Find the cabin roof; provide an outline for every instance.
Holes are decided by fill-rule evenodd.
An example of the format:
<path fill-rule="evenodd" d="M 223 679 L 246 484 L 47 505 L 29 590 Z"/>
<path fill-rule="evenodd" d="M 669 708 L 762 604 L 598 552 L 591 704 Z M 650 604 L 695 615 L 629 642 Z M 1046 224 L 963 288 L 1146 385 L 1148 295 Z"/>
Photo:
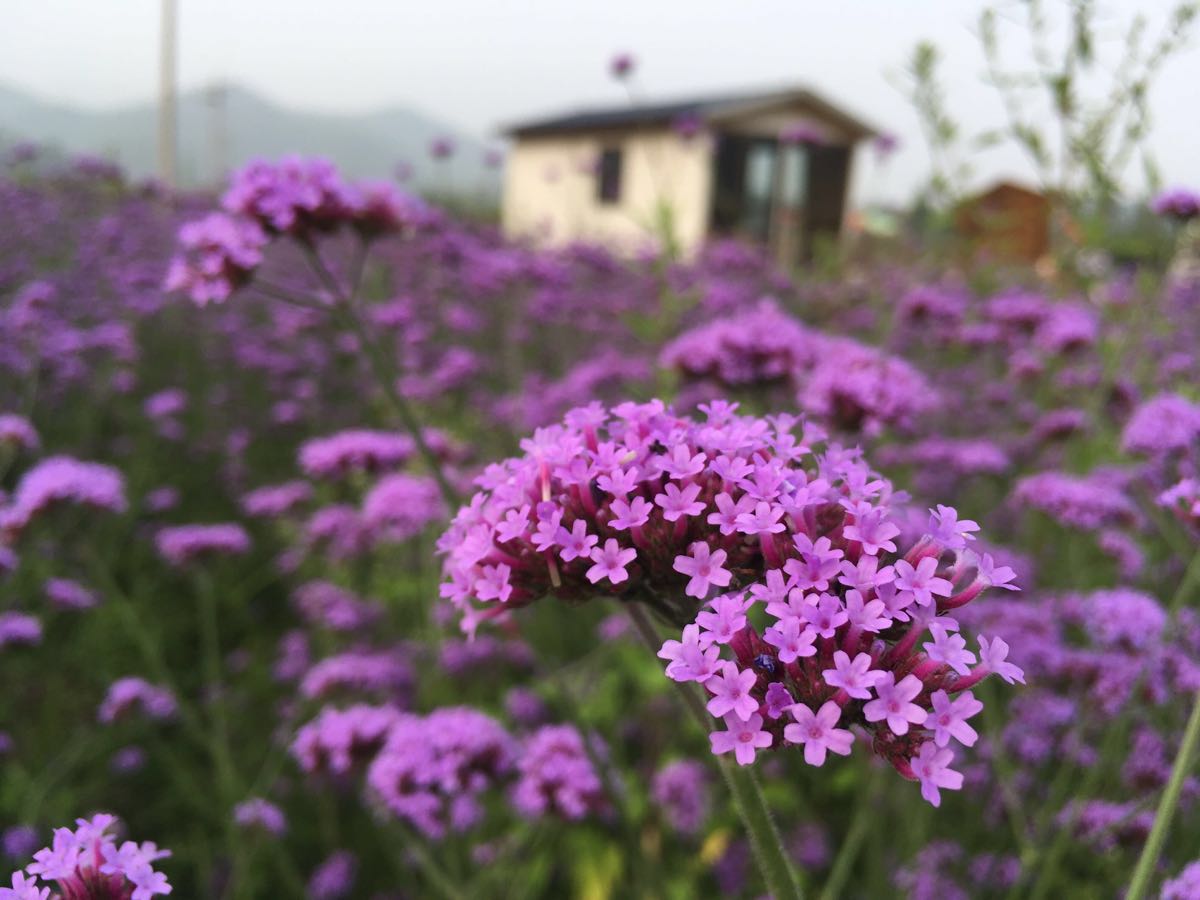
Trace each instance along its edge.
<path fill-rule="evenodd" d="M 666 125 L 678 119 L 693 116 L 708 121 L 787 103 L 795 103 L 810 108 L 815 116 L 839 127 L 847 132 L 856 140 L 876 136 L 877 130 L 808 89 L 801 87 L 788 87 L 779 89 L 708 95 L 649 105 L 627 105 L 584 109 L 512 125 L 504 129 L 504 133 L 516 138 L 563 133 L 633 127 Z"/>

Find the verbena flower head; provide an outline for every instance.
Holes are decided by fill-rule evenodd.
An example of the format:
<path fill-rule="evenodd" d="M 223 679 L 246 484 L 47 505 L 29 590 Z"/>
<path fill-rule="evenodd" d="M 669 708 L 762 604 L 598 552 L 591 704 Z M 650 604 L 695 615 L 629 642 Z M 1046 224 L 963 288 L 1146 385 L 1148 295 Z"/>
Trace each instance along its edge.
<path fill-rule="evenodd" d="M 287 832 L 287 823 L 285 815 L 280 808 L 273 803 L 260 797 L 252 797 L 236 806 L 233 813 L 235 822 L 241 827 L 249 829 L 254 828 L 260 829 L 273 836 L 280 836 Z"/>
<path fill-rule="evenodd" d="M 301 680 L 300 691 L 303 696 L 310 699 L 324 697 L 338 691 L 368 692 L 392 698 L 405 698 L 414 683 L 413 670 L 406 657 L 396 650 L 352 650 L 322 659 L 311 667 Z"/>
<path fill-rule="evenodd" d="M 116 816 L 99 814 L 90 819 L 77 819 L 75 828 L 59 828 L 55 830 L 52 844 L 33 854 L 34 861 L 11 877 L 11 887 L 0 887 L 0 900 L 48 900 L 52 893 L 59 900 L 151 900 L 155 896 L 170 894 L 172 889 L 165 875 L 154 868 L 154 863 L 171 856 L 171 851 L 158 848 L 153 842 L 136 843 L 131 841 L 118 842 L 112 831 L 117 824 Z"/>
<path fill-rule="evenodd" d="M 711 695 L 709 711 L 726 726 L 712 735 L 715 753 L 733 752 L 744 765 L 770 746 L 803 745 L 810 764 L 850 751 L 852 725 L 872 738 L 874 750 L 904 775 L 921 781 L 925 797 L 938 803 L 938 788 L 958 786 L 959 776 L 949 768 L 954 752 L 936 743 L 936 733 L 966 735 L 955 719 L 973 716 L 971 701 L 950 708 L 951 719 L 940 723 L 937 692 L 954 699 L 991 672 L 1015 680 L 1021 673 L 1005 661 L 1005 644 L 981 638 L 978 656 L 960 635 L 952 613 L 991 586 L 1006 586 L 1014 573 L 969 549 L 979 527 L 944 505 L 930 512 L 927 533 L 903 553 L 897 543 L 903 522 L 894 505 L 903 499 L 854 452 L 834 447 L 822 453 L 793 433 L 794 418 L 742 418 L 727 404 L 710 404 L 704 422 L 678 417 L 654 402 L 605 410 L 596 405 L 571 412 L 563 425 L 540 430 L 521 444 L 526 455 L 489 468 L 479 481 L 482 490 L 459 514 L 439 546 L 447 556 L 444 594 L 461 610 L 468 630 L 482 619 L 551 595 L 571 602 L 606 596 L 647 605 L 685 628 L 680 640 L 667 641 L 660 653 L 673 680 L 701 682 Z"/>
<path fill-rule="evenodd" d="M 72 580 L 61 578 L 50 578 L 43 585 L 43 590 L 48 601 L 56 608 L 66 610 L 79 610 L 94 607 L 99 602 L 95 593 L 79 583 Z"/>
<path fill-rule="evenodd" d="M 207 525 L 186 525 L 166 527 L 159 530 L 155 538 L 157 550 L 166 561 L 176 566 L 184 566 L 205 558 L 246 554 L 250 548 L 250 538 L 244 529 L 236 523 L 220 523 Z"/>
<path fill-rule="evenodd" d="M 271 234 L 287 234 L 303 239 L 311 238 L 315 232 L 328 231 L 353 218 L 356 208 L 356 198 L 351 188 L 342 179 L 334 165 L 326 159 L 288 156 L 275 163 L 264 160 L 253 161 L 234 174 L 229 188 L 222 199 L 222 205 L 227 212 L 253 221 Z"/>
<path fill-rule="evenodd" d="M 299 452 L 300 467 L 309 477 L 325 479 L 340 478 L 352 472 L 377 472 L 401 466 L 413 456 L 416 448 L 411 437 L 398 433 L 358 429 L 344 431 L 323 437 L 310 439 L 301 446 Z"/>
<path fill-rule="evenodd" d="M 1038 510 L 1066 526 L 1087 531 L 1096 531 L 1109 526 L 1127 526 L 1137 521 L 1137 511 L 1132 502 L 1119 487 L 1095 475 L 1079 476 L 1061 472 L 1049 471 L 1024 477 L 1017 481 L 1011 496 L 1012 502 L 1019 507 Z"/>
<path fill-rule="evenodd" d="M 35 645 L 40 644 L 43 634 L 43 630 L 41 622 L 37 617 L 16 611 L 0 612 L 0 649 L 10 645 Z"/>
<path fill-rule="evenodd" d="M 182 291 L 198 305 L 224 302 L 238 288 L 248 283 L 263 260 L 263 249 L 269 239 L 256 222 L 220 213 L 211 213 L 203 218 L 183 225 L 178 236 L 179 252 L 171 261 L 164 286 L 167 291 Z"/>
<path fill-rule="evenodd" d="M 466 707 L 443 708 L 424 717 L 406 716 L 393 725 L 387 740 L 368 770 L 367 781 L 369 792 L 388 812 L 405 820 L 431 839 L 440 839 L 450 830 L 462 832 L 477 824 L 484 814 L 479 796 L 511 770 L 515 752 L 513 741 L 501 725 L 485 714 Z"/>
<path fill-rule="evenodd" d="M 1161 394 L 1146 401 L 1137 407 L 1122 432 L 1122 447 L 1126 452 L 1157 456 L 1196 447 L 1200 438 L 1200 405 L 1177 394 Z"/>
<path fill-rule="evenodd" d="M 633 72 L 636 62 L 632 54 L 625 52 L 621 52 L 612 57 L 610 64 L 610 71 L 613 76 L 619 80 L 622 80 L 629 77 Z"/>
<path fill-rule="evenodd" d="M 1164 882 L 1160 896 L 1160 900 L 1197 900 L 1200 896 L 1200 860 L 1196 860 L 1184 867 L 1175 877 Z"/>
<path fill-rule="evenodd" d="M 364 601 L 346 589 L 327 581 L 311 581 L 300 585 L 293 593 L 293 601 L 302 616 L 309 624 L 341 632 L 352 632 L 361 630 L 378 622 L 383 614 L 383 608 L 377 603 Z"/>
<path fill-rule="evenodd" d="M 1183 221 L 1187 221 L 1200 215 L 1200 193 L 1186 188 L 1179 187 L 1166 190 L 1155 197 L 1151 205 L 1153 212 L 1158 215 Z"/>
<path fill-rule="evenodd" d="M 338 900 L 349 896 L 354 887 L 358 868 L 358 859 L 351 851 L 341 850 L 333 853 L 322 862 L 313 873 L 307 885 L 308 897 L 312 900 Z"/>
<path fill-rule="evenodd" d="M 313 495 L 312 485 L 304 481 L 292 481 L 285 483 L 261 487 L 248 492 L 241 497 L 241 507 L 248 517 L 277 518 L 286 515 L 309 501 Z"/>
<path fill-rule="evenodd" d="M 119 471 L 109 466 L 92 462 L 85 462 L 66 456 L 55 456 L 43 460 L 23 474 L 8 506 L 0 509 L 0 530 L 19 534 L 36 517 L 58 504 L 72 504 L 115 512 L 124 512 L 127 507 L 123 479 Z"/>
<path fill-rule="evenodd" d="M 579 820 L 605 811 L 609 807 L 602 781 L 588 753 L 582 736 L 572 725 L 547 725 L 537 730 L 525 741 L 517 762 L 519 776 L 510 796 L 517 811 L 529 817 L 556 816 L 570 820 Z"/>
<path fill-rule="evenodd" d="M 444 504 L 437 484 L 432 478 L 396 473 L 383 478 L 367 492 L 362 505 L 362 520 L 380 540 L 402 542 L 418 534 L 431 523 L 444 519 Z"/>
<path fill-rule="evenodd" d="M 177 710 L 176 699 L 170 690 L 152 684 L 141 678 L 132 676 L 119 679 L 111 684 L 98 711 L 98 720 L 104 724 L 111 724 L 131 713 L 135 708 L 148 718 L 158 720 L 165 720 L 173 718 Z"/>
<path fill-rule="evenodd" d="M 340 776 L 366 767 L 382 747 L 394 725 L 406 717 L 398 708 L 389 705 L 377 706 L 359 704 L 343 709 L 325 707 L 315 719 L 300 728 L 290 747 L 290 752 L 302 769 L 309 774 L 329 774 Z"/>
<path fill-rule="evenodd" d="M 0 413 L 0 450 L 6 446 L 24 450 L 36 449 L 40 443 L 38 435 L 32 424 L 25 417 L 10 413 Z"/>
<path fill-rule="evenodd" d="M 662 767 L 654 776 L 651 787 L 654 800 L 671 827 L 684 834 L 696 834 L 701 830 L 707 818 L 709 810 L 709 777 L 707 768 L 695 760 L 677 760 Z"/>

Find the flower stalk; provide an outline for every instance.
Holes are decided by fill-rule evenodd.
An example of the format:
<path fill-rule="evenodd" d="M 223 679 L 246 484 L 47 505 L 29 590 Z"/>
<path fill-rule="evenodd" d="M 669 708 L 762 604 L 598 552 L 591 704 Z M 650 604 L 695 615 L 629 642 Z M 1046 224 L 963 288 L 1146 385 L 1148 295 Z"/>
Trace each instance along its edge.
<path fill-rule="evenodd" d="M 756 863 L 770 895 L 776 900 L 801 900 L 803 895 L 796 872 L 789 858 L 778 829 L 755 776 L 750 768 L 737 765 L 724 756 L 717 756 L 716 760 L 722 776 L 735 801 L 735 806 L 749 837 Z M 628 613 L 639 635 L 652 654 L 657 654 L 662 641 L 645 611 L 637 602 L 626 604 Z M 712 720 L 692 686 L 681 682 L 674 682 L 690 713 L 706 734 Z"/>

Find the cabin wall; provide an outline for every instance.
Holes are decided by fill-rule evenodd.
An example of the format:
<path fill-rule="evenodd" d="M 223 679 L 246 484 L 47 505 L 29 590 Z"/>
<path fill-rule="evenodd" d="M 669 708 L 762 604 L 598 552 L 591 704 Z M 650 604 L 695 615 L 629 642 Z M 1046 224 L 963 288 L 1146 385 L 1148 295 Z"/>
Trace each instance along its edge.
<path fill-rule="evenodd" d="M 506 234 L 552 246 L 579 240 L 603 242 L 623 252 L 633 252 L 657 239 L 657 209 L 662 202 L 671 209 L 675 239 L 681 252 L 693 253 L 705 240 L 711 200 L 712 142 L 704 136 L 686 139 L 666 128 L 653 130 L 596 132 L 577 135 L 551 135 L 518 138 L 507 158 L 501 223 Z M 599 202 L 597 161 L 605 148 L 619 148 L 622 152 L 620 197 L 615 204 Z"/>

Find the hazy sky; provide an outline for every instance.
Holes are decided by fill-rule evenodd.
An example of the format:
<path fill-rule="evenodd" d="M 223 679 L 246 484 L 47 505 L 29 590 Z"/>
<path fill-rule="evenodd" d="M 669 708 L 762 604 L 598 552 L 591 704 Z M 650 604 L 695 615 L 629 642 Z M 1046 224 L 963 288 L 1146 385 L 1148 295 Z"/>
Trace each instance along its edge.
<path fill-rule="evenodd" d="M 886 169 L 859 172 L 859 195 L 905 197 L 924 177 L 929 166 L 912 111 L 888 79 L 901 68 L 917 40 L 932 39 L 943 49 L 949 104 L 969 132 L 1000 123 L 1001 106 L 981 80 L 983 63 L 973 28 L 982 4 L 973 0 L 854 0 L 838 3 L 789 0 L 442 0 L 179 0 L 179 79 L 184 88 L 220 81 L 238 82 L 290 107 L 354 112 L 401 104 L 434 113 L 458 128 L 486 136 L 504 123 L 593 101 L 621 103 L 625 94 L 607 75 L 607 61 L 616 50 L 628 50 L 638 57 L 641 92 L 652 98 L 722 89 L 804 83 L 901 138 L 904 148 Z M 155 93 L 160 0 L 40 0 L 9 4 L 0 33 L 0 80 L 50 99 L 92 107 L 112 107 L 147 100 Z M 1168 67 L 1156 87 L 1154 151 L 1169 181 L 1200 187 L 1200 118 L 1195 114 L 1200 55 L 1195 42 Z M 1161 22 L 1172 0 L 1100 0 L 1106 35 L 1115 46 L 1135 9 Z M 1016 151 L 993 151 L 977 160 L 981 175 L 1019 175 L 1025 170 Z"/>

